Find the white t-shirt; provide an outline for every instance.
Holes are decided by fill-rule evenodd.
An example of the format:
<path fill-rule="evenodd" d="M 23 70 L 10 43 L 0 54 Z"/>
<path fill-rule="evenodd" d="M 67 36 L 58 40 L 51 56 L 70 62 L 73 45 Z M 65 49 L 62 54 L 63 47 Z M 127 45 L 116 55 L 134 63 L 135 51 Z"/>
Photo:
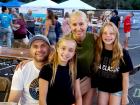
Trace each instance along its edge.
<path fill-rule="evenodd" d="M 38 70 L 35 66 L 33 61 L 31 61 L 26 64 L 25 65 L 22 70 L 16 70 L 13 76 L 11 90 L 17 90 L 21 91 L 19 90 L 23 91 L 22 94 L 22 96 L 21 96 L 19 104 L 24 105 L 39 105 L 39 89 L 38 78 L 40 70 Z"/>

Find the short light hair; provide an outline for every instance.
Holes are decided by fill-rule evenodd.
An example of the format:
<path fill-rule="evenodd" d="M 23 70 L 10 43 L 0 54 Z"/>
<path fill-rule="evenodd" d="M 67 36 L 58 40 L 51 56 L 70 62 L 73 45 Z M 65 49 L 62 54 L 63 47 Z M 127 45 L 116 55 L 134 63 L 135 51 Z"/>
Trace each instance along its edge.
<path fill-rule="evenodd" d="M 77 10 L 79 11 L 75 11 L 70 14 L 70 20 L 71 22 L 71 18 L 75 16 L 80 17 L 80 16 L 83 17 L 87 22 L 88 18 L 87 20 L 87 16 L 84 12 Z"/>

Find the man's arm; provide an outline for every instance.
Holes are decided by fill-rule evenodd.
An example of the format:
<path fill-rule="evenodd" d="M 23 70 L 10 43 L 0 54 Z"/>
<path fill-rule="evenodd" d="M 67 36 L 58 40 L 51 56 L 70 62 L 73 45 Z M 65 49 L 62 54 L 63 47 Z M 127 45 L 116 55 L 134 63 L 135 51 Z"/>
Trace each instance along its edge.
<path fill-rule="evenodd" d="M 23 89 L 24 84 L 22 71 L 24 70 L 18 70 L 16 71 L 15 71 L 13 76 L 12 81 L 11 89 L 8 101 L 10 102 L 14 102 L 18 103 L 22 95 Z"/>
<path fill-rule="evenodd" d="M 14 102 L 18 103 L 20 98 L 22 94 L 22 91 L 18 90 L 20 91 L 16 90 L 11 90 L 10 93 L 9 97 L 8 102 Z"/>

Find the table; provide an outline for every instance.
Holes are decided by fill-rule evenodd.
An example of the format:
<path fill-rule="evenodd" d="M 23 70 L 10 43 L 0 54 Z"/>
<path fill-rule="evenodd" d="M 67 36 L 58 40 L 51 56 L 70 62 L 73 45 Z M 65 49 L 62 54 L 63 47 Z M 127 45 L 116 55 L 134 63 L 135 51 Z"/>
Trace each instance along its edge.
<path fill-rule="evenodd" d="M 17 59 L 22 60 L 31 59 L 31 57 L 29 53 L 29 49 L 21 48 L 12 48 L 4 47 L 0 47 L 0 57 L 2 58 L 6 58 Z"/>
<path fill-rule="evenodd" d="M 17 103 L 11 102 L 0 102 L 0 105 L 17 105 Z"/>

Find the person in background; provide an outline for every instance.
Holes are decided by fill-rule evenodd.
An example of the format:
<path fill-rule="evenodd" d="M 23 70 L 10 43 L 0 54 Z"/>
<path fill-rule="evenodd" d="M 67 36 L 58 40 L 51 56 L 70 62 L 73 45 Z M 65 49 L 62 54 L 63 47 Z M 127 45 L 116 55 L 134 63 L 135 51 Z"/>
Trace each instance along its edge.
<path fill-rule="evenodd" d="M 96 94 L 96 90 L 93 88 L 91 88 L 91 67 L 94 60 L 94 55 L 95 49 L 94 51 L 95 45 L 95 34 L 87 33 L 88 21 L 88 19 L 85 13 L 81 11 L 75 11 L 70 14 L 69 23 L 71 30 L 72 33 L 71 36 L 77 43 L 77 51 L 76 49 L 77 55 L 77 71 L 80 77 L 81 84 L 81 91 L 82 95 L 83 105 L 92 105 L 93 103 L 93 99 Z"/>
<path fill-rule="evenodd" d="M 37 35 L 33 37 L 30 40 L 29 44 L 30 48 L 30 52 L 32 59 L 33 60 L 29 61 L 24 65 L 23 65 L 22 69 L 20 68 L 17 69 L 19 70 L 16 70 L 13 76 L 12 81 L 11 90 L 8 101 L 11 102 L 16 102 L 21 104 L 19 105 L 39 105 L 39 88 L 38 79 L 39 73 L 41 69 L 48 61 L 48 57 L 50 53 L 50 45 L 49 41 L 45 36 L 41 35 Z"/>
<path fill-rule="evenodd" d="M 16 18 L 17 18 L 19 14 L 18 14 L 16 9 L 15 8 L 11 8 L 9 15 L 10 13 L 14 24 L 14 20 L 16 20 Z"/>
<path fill-rule="evenodd" d="M 129 82 L 129 71 L 134 69 L 131 61 L 131 59 L 127 50 L 123 49 L 119 41 L 119 32 L 117 28 L 112 22 L 109 22 L 104 24 L 100 31 L 99 36 L 97 39 L 95 56 L 94 68 L 95 72 L 93 77 L 95 81 L 93 83 L 94 87 L 96 85 L 98 89 L 98 96 L 97 100 L 98 100 L 97 104 L 100 105 L 126 105 L 127 103 L 128 90 Z"/>
<path fill-rule="evenodd" d="M 45 27 L 46 27 L 45 32 L 45 36 L 48 37 L 49 41 L 50 41 L 51 45 L 55 45 L 56 41 L 56 37 L 55 28 L 55 16 L 53 12 L 54 11 L 48 10 L 47 11 L 47 17 Z"/>
<path fill-rule="evenodd" d="M 112 12 L 112 16 L 110 20 L 112 22 L 116 25 L 119 30 L 120 24 L 120 17 L 118 15 L 118 11 L 117 10 L 113 10 Z"/>
<path fill-rule="evenodd" d="M 56 45 L 56 49 L 52 58 L 52 60 L 50 60 L 50 63 L 45 65 L 42 69 L 39 76 L 39 105 L 78 105 L 82 105 L 82 100 L 80 88 L 80 80 L 77 74 L 77 63 L 75 51 L 76 51 L 76 45 L 77 45 L 75 40 L 68 36 L 67 36 L 60 38 L 60 39 Z"/>
<path fill-rule="evenodd" d="M 62 34 L 65 35 L 69 35 L 67 34 L 71 33 L 71 29 L 69 23 L 69 13 L 67 11 L 64 16 L 64 18 L 62 22 Z"/>
<path fill-rule="evenodd" d="M 88 21 L 88 25 L 87 32 L 89 33 L 93 33 L 93 30 L 96 28 L 92 26 L 92 14 L 87 14 Z"/>
<path fill-rule="evenodd" d="M 13 30 L 14 36 L 14 42 L 13 47 L 16 48 L 21 48 L 25 47 L 26 48 L 28 44 L 29 40 L 26 35 L 27 35 L 26 24 L 24 17 L 22 13 L 18 13 L 20 14 L 17 16 L 17 18 L 14 23 L 15 26 L 13 26 L 17 29 L 15 30 Z"/>
<path fill-rule="evenodd" d="M 133 12 L 130 12 L 124 19 L 124 32 L 125 34 L 124 47 L 127 51 L 128 49 L 128 41 L 130 36 L 131 28 L 131 19 L 134 15 Z"/>
<path fill-rule="evenodd" d="M 12 30 L 16 30 L 16 25 L 17 27 L 16 23 L 14 26 L 14 23 L 18 17 L 19 15 L 19 14 L 16 9 L 17 8 L 11 8 L 9 14 L 11 15 L 12 19 L 13 26 L 12 27 L 11 26 Z M 11 43 L 13 47 L 14 39 L 14 35 L 12 31 Z"/>
<path fill-rule="evenodd" d="M 10 49 L 12 45 L 11 43 L 12 31 L 11 26 L 13 26 L 12 21 L 12 19 L 10 15 L 9 16 L 9 11 L 7 7 L 6 6 L 2 6 L 2 13 L 0 15 L 0 34 L 1 34 L 3 35 L 1 36 L 6 35 L 6 39 L 7 45 Z"/>
<path fill-rule="evenodd" d="M 56 41 L 57 43 L 59 39 L 62 35 L 62 31 L 61 24 L 58 20 L 58 16 L 56 14 L 55 16 L 55 29 L 56 37 Z"/>
<path fill-rule="evenodd" d="M 29 32 L 28 31 L 27 35 L 30 40 L 31 35 L 30 37 L 30 33 L 33 35 L 35 35 L 35 20 L 32 14 L 32 10 L 29 9 L 27 14 L 24 16 L 26 17 L 24 17 L 27 23 L 27 28 Z"/>

